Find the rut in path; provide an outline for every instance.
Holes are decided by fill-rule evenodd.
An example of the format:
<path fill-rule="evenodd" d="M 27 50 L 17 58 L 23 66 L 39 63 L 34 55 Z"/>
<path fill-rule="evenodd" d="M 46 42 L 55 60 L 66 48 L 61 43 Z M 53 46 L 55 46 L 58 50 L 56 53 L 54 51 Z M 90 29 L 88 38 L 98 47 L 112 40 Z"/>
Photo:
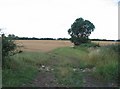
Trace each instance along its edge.
<path fill-rule="evenodd" d="M 57 82 L 53 74 L 49 72 L 42 72 L 44 73 L 39 73 L 39 74 L 33 82 L 32 85 L 35 87 L 60 87 L 60 86 Z"/>

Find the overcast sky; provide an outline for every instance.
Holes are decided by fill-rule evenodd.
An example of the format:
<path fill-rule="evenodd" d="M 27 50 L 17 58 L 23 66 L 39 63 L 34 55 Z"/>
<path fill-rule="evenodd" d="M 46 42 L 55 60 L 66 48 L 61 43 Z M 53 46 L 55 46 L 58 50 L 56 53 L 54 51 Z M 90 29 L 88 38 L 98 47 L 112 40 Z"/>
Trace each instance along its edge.
<path fill-rule="evenodd" d="M 70 37 L 67 32 L 71 25 L 77 18 L 82 17 L 83 19 L 91 21 L 95 26 L 95 29 L 92 33 L 90 37 L 90 38 L 109 39 L 118 39 L 118 3 L 117 5 L 118 0 L 0 0 L 0 28 L 2 28 L 4 33 L 9 34 L 14 34 L 21 37 L 23 36 L 26 37 L 50 37 L 54 38 L 65 37 Z"/>

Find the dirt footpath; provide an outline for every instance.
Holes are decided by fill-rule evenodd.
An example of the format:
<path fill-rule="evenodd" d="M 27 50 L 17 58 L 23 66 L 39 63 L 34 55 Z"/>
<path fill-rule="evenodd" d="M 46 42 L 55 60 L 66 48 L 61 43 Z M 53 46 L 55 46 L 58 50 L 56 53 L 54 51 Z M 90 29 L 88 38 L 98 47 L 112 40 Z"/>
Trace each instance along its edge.
<path fill-rule="evenodd" d="M 58 87 L 59 85 L 56 80 L 53 74 L 49 72 L 42 72 L 44 73 L 39 73 L 35 80 L 33 81 L 32 85 L 34 85 L 36 87 Z"/>
<path fill-rule="evenodd" d="M 48 71 L 41 71 L 43 72 L 39 72 L 39 73 L 34 80 L 30 83 L 26 85 L 22 85 L 24 86 L 29 87 L 68 87 L 70 86 L 65 86 L 58 83 L 57 80 L 52 72 Z M 88 71 L 90 72 L 82 70 L 81 73 L 83 73 L 83 81 L 82 79 L 83 83 L 83 86 L 81 87 L 116 87 L 118 86 L 113 83 L 107 83 L 99 80 L 94 77 L 91 73 L 93 71 Z M 83 71 L 85 72 L 82 72 Z"/>

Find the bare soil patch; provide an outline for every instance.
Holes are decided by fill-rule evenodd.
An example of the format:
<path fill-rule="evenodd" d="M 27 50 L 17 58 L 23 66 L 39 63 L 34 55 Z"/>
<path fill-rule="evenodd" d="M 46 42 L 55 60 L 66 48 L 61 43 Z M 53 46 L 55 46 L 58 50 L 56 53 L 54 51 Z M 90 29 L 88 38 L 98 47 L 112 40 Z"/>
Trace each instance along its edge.
<path fill-rule="evenodd" d="M 36 78 L 36 79 L 33 80 L 31 84 L 33 87 L 60 87 L 60 86 L 57 82 L 54 76 L 51 72 L 40 72 Z"/>

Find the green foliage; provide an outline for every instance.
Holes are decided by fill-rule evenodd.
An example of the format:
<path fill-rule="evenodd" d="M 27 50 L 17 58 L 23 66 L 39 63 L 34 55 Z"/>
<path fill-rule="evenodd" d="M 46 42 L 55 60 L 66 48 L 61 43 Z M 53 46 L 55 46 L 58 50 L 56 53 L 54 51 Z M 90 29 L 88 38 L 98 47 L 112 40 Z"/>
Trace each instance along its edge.
<path fill-rule="evenodd" d="M 5 62 L 9 59 L 9 56 L 11 56 L 17 53 L 17 49 L 16 51 L 17 46 L 16 45 L 12 39 L 13 38 L 8 36 L 7 38 L 3 33 L 2 35 L 2 65 L 5 66 Z"/>
<path fill-rule="evenodd" d="M 92 43 L 88 42 L 90 43 L 84 43 L 79 46 L 82 47 L 87 47 L 85 48 L 94 47 L 100 47 L 99 44 Z"/>
<path fill-rule="evenodd" d="M 9 55 L 11 51 L 12 54 L 10 55 L 12 55 L 16 47 L 15 43 L 14 42 L 11 38 L 7 37 L 3 34 L 2 35 L 2 56 L 4 57 Z"/>
<path fill-rule="evenodd" d="M 92 24 L 94 23 L 92 23 L 88 20 L 84 20 L 83 18 L 79 18 L 75 20 L 75 22 L 70 26 L 72 27 L 68 30 L 68 34 L 69 33 L 71 37 L 71 41 L 76 45 L 80 45 L 80 44 L 89 42 L 89 38 L 88 38 L 90 35 L 93 30 L 94 32 L 95 26 Z"/>
<path fill-rule="evenodd" d="M 71 36 L 71 42 L 75 44 L 76 45 L 80 45 L 80 44 L 89 42 L 89 39 L 88 38 L 80 37 Z"/>

